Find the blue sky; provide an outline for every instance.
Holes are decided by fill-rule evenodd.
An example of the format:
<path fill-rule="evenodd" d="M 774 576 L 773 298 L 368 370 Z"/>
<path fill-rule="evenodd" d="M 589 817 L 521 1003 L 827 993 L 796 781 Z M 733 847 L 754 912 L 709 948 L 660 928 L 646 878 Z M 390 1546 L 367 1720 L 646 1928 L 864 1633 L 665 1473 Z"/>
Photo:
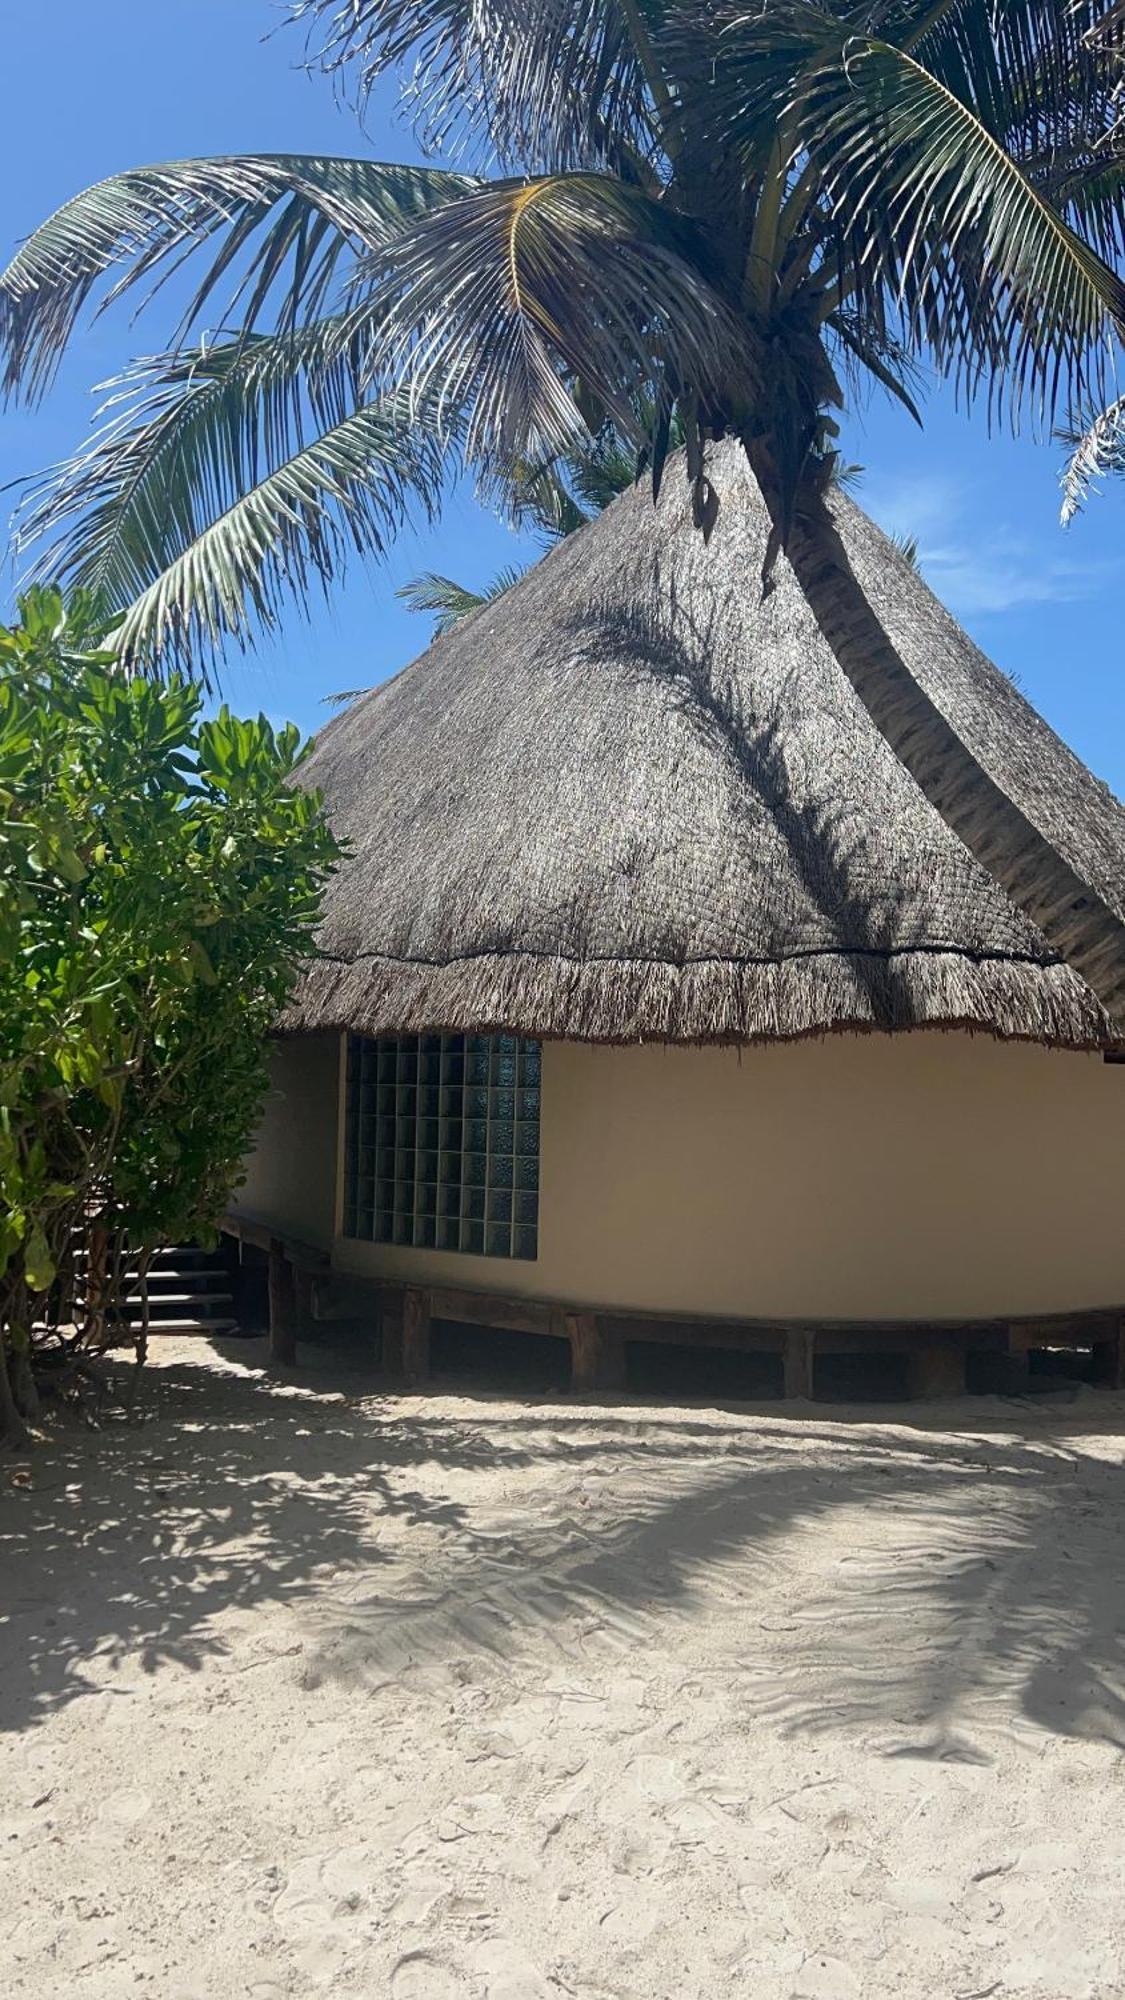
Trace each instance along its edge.
<path fill-rule="evenodd" d="M 409 133 L 372 111 L 365 134 L 326 81 L 301 68 L 302 43 L 271 0 L 57 0 L 53 6 L 7 8 L 0 35 L 7 89 L 0 131 L 0 259 L 53 208 L 84 184 L 132 165 L 195 153 L 276 150 L 415 156 Z M 886 527 L 917 535 L 927 581 L 1098 774 L 1125 795 L 1125 684 L 1120 609 L 1125 581 L 1125 479 L 1107 491 L 1068 532 L 1058 527 L 1058 447 L 1049 440 L 988 436 L 982 418 L 959 415 L 948 392 L 928 396 L 924 432 L 880 396 L 847 423 L 844 454 L 867 469 L 857 497 Z M 307 623 L 295 612 L 283 633 L 246 658 L 233 654 L 223 673 L 224 690 L 235 705 L 289 716 L 313 730 L 325 719 L 324 695 L 374 682 L 406 663 L 425 644 L 430 624 L 397 602 L 394 589 L 421 569 L 438 568 L 471 583 L 484 581 L 521 552 L 508 531 L 459 492 L 434 531 L 404 537 L 387 569 L 355 571 Z M 81 441 L 94 411 L 89 389 L 137 352 L 159 348 L 170 331 L 169 316 L 156 309 L 135 329 L 124 311 L 81 329 L 47 404 L 0 413 L 0 484 L 35 470 Z"/>

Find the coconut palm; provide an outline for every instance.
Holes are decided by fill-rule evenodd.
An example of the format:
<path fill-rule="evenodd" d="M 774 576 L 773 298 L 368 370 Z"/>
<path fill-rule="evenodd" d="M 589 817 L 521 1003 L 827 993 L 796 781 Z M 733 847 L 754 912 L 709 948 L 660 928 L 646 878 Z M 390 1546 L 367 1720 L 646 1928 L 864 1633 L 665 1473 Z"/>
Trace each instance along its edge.
<path fill-rule="evenodd" d="M 480 589 L 474 589 L 438 572 L 425 572 L 400 588 L 397 593 L 410 609 L 433 617 L 435 637 L 450 631 L 466 617 L 503 596 L 525 574 L 525 566 L 513 565 L 502 570 Z"/>
<path fill-rule="evenodd" d="M 1077 880 L 1050 841 L 1004 796 L 901 660 L 850 566 L 827 498 L 844 390 L 875 380 L 913 410 L 909 368 L 924 359 L 997 417 L 1040 419 L 1111 400 L 1110 363 L 1125 320 L 1125 287 L 1114 271 L 1125 223 L 1111 0 L 562 0 L 296 0 L 324 64 L 367 90 L 404 74 L 423 149 L 458 160 L 458 169 L 291 156 L 182 161 L 120 175 L 76 197 L 30 238 L 0 281 L 0 339 L 10 391 L 44 390 L 81 310 L 111 272 L 109 299 L 194 257 L 200 273 L 172 352 L 141 364 L 117 390 L 106 429 L 40 492 L 25 526 L 64 583 L 89 586 L 121 614 L 116 643 L 128 661 L 195 657 L 278 619 L 283 597 L 335 576 L 351 547 L 378 554 L 412 506 L 433 512 L 453 471 L 467 464 L 493 492 L 613 425 L 661 482 L 674 416 L 682 427 L 694 518 L 706 536 L 718 503 L 707 477 L 707 442 L 734 433 L 746 450 L 774 523 L 762 587 L 784 549 L 840 665 L 894 748 L 950 823 L 1111 1005 L 1125 1005 L 1125 925 L 1098 886 Z M 221 335 L 199 337 L 226 286 Z"/>

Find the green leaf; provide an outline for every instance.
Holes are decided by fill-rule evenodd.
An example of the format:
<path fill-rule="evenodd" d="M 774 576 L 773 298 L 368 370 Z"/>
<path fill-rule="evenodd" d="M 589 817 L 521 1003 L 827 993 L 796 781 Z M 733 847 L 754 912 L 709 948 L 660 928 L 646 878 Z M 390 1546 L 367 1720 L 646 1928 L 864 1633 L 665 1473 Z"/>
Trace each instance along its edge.
<path fill-rule="evenodd" d="M 294 730 L 222 711 L 212 724 L 199 720 L 200 690 L 177 681 L 166 687 L 106 675 L 104 654 L 80 651 L 85 621 L 41 595 L 30 607 L 33 644 L 24 625 L 0 630 L 0 722 L 18 710 L 28 745 L 27 769 L 11 786 L 10 819 L 0 829 L 0 902 L 12 943 L 0 956 L 0 1269 L 42 1292 L 54 1278 L 52 1247 L 95 1199 L 104 1202 L 110 1230 L 126 1230 L 135 1245 L 196 1235 L 213 1223 L 238 1172 L 266 1090 L 265 1038 L 310 947 L 320 890 L 338 852 L 313 797 L 293 791 L 289 777 L 300 746 Z M 208 743 L 220 744 L 229 764 L 226 780 L 202 784 L 195 775 Z M 63 886 L 59 863 L 101 846 L 106 855 L 99 867 Z M 199 924 L 208 924 L 209 949 L 198 940 Z M 10 1339 L 11 1306 L 0 1301 Z"/>
<path fill-rule="evenodd" d="M 199 938 L 193 938 L 188 945 L 188 959 L 195 975 L 204 985 L 211 986 L 217 985 L 217 977 L 211 959 Z"/>
<path fill-rule="evenodd" d="M 54 1280 L 57 1266 L 51 1256 L 42 1226 L 37 1223 L 32 1225 L 27 1237 L 23 1252 L 24 1269 L 28 1286 L 33 1292 L 40 1293 L 47 1291 Z"/>

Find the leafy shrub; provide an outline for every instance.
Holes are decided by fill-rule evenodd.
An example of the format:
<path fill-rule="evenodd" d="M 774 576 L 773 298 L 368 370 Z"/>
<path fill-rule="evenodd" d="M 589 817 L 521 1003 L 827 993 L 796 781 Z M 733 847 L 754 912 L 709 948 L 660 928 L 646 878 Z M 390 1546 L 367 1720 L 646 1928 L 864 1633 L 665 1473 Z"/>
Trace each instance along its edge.
<path fill-rule="evenodd" d="M 208 1234 L 234 1185 L 267 1089 L 266 1040 L 312 947 L 321 889 L 339 854 L 315 795 L 290 784 L 302 752 L 297 730 L 220 712 L 205 718 L 199 684 L 125 677 L 99 641 L 88 605 L 39 590 L 21 601 L 19 624 L 0 630 L 0 1427 L 17 1434 L 36 1403 L 34 1362 L 46 1339 L 77 1354 L 110 1339 L 124 1246 L 141 1265 L 158 1245 Z M 77 1326 L 67 1276 L 74 1242 L 87 1245 L 86 1307 Z"/>

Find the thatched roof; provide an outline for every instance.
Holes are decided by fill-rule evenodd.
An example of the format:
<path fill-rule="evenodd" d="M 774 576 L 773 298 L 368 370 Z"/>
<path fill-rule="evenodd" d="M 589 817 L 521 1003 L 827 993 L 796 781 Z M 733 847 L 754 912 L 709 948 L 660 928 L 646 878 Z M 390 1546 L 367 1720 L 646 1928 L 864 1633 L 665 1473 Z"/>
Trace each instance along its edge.
<path fill-rule="evenodd" d="M 765 602 L 759 584 L 767 527 L 764 507 L 739 448 L 717 450 L 711 472 L 722 503 L 709 546 L 691 526 L 685 480 L 670 463 L 658 508 L 642 486 L 551 553 L 522 582 L 328 725 L 303 771 L 324 792 L 334 826 L 353 852 L 328 892 L 320 961 L 311 968 L 285 1025 L 391 1031 L 491 1029 L 609 1041 L 785 1038 L 834 1030 L 957 1025 L 1064 1046 L 1099 1046 L 1115 1038 L 1097 999 L 949 830 L 881 737 L 834 660 L 785 562 Z M 1125 812 L 956 625 L 912 568 L 857 507 L 841 495 L 833 506 L 854 569 L 907 664 L 996 780 L 1120 907 L 1125 899 Z"/>

